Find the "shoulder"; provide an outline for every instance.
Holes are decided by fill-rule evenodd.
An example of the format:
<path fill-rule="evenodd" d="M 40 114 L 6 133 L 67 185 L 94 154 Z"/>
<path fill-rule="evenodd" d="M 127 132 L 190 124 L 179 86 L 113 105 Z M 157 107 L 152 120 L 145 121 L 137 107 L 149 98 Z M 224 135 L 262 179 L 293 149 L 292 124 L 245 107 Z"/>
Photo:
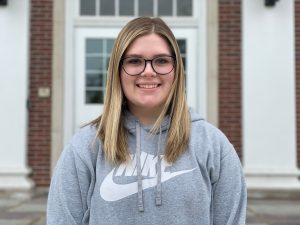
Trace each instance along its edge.
<path fill-rule="evenodd" d="M 73 153 L 75 155 L 79 157 L 84 161 L 94 161 L 94 159 L 97 155 L 99 151 L 100 145 L 100 141 L 96 134 L 96 132 L 97 134 L 96 127 L 91 125 L 87 125 L 77 130 L 69 142 L 67 146 Z"/>
<path fill-rule="evenodd" d="M 190 110 L 191 126 L 191 135 L 197 135 L 197 136 L 202 138 L 203 139 L 210 139 L 214 141 L 216 141 L 227 142 L 228 140 L 224 133 L 218 128 L 207 121 L 198 113 Z"/>
<path fill-rule="evenodd" d="M 191 144 L 203 147 L 207 150 L 213 151 L 214 154 L 219 154 L 220 159 L 221 158 L 225 157 L 228 153 L 232 151 L 233 147 L 229 140 L 223 132 L 218 128 L 213 125 L 207 121 L 198 113 L 191 110 L 190 109 L 191 123 L 191 130 L 190 132 Z"/>
<path fill-rule="evenodd" d="M 219 179 L 220 174 L 221 170 L 223 171 L 227 171 L 226 167 L 227 168 L 235 168 L 239 174 L 239 172 L 241 169 L 240 161 L 234 148 L 234 147 L 224 133 L 218 128 L 203 119 L 199 114 L 195 113 L 191 113 L 191 128 L 190 141 L 189 145 L 190 149 L 195 155 L 199 164 L 206 168 L 210 172 L 211 182 L 213 183 Z"/>
<path fill-rule="evenodd" d="M 96 136 L 96 127 L 92 125 L 87 125 L 77 130 L 71 139 L 70 142 L 74 147 L 78 146 L 83 147 L 81 146 L 86 146 L 88 145 L 95 140 Z"/>

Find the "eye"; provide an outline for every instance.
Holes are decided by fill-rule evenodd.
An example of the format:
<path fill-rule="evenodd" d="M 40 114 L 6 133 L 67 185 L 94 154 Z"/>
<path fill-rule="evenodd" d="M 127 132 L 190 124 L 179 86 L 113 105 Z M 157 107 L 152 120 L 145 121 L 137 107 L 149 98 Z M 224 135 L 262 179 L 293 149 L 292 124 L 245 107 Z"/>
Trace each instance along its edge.
<path fill-rule="evenodd" d="M 163 65 L 170 64 L 172 59 L 171 57 L 159 57 L 155 59 L 154 58 L 154 63 L 157 65 Z"/>
<path fill-rule="evenodd" d="M 144 59 L 131 57 L 129 58 L 124 59 L 124 64 L 137 66 L 143 64 L 143 60 Z"/>

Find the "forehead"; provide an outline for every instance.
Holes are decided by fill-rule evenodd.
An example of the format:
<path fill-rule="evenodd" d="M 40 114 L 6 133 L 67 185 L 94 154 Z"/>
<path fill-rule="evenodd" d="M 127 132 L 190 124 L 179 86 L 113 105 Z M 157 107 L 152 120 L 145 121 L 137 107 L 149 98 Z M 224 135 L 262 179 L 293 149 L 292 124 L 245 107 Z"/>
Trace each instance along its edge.
<path fill-rule="evenodd" d="M 165 54 L 170 54 L 171 50 L 171 48 L 167 40 L 159 35 L 155 33 L 151 33 L 146 35 L 140 36 L 133 40 L 131 44 L 127 48 L 126 52 L 127 56 L 129 54 L 143 55 L 148 56 L 146 55 Z"/>

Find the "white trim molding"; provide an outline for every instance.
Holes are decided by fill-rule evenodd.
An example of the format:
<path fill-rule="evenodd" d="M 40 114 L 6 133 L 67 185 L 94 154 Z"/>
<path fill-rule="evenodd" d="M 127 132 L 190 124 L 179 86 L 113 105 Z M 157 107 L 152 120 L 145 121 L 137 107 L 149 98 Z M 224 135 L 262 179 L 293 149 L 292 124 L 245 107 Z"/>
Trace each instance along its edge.
<path fill-rule="evenodd" d="M 29 190 L 33 188 L 34 184 L 33 181 L 27 176 L 31 173 L 31 169 L 27 168 L 28 167 L 22 168 L 12 168 L 9 167 L 5 168 L 0 168 L 0 188 L 6 190 Z"/>
<path fill-rule="evenodd" d="M 219 50 L 218 46 L 219 42 L 218 34 L 219 28 L 218 15 L 218 10 L 219 2 L 212 0 L 208 1 L 207 2 L 207 42 L 206 47 L 207 45 L 207 105 L 207 120 L 216 126 L 218 126 L 219 122 L 218 120 L 219 114 L 219 97 L 218 93 L 219 85 L 219 79 L 218 70 L 219 60 L 218 56 Z"/>
<path fill-rule="evenodd" d="M 64 95 L 64 69 L 65 39 L 65 0 L 54 0 L 53 3 L 53 40 L 52 73 L 52 108 L 51 141 L 51 175 L 53 171 L 57 161 L 63 148 L 63 129 Z"/>
<path fill-rule="evenodd" d="M 263 190 L 278 191 L 282 190 L 287 191 L 297 190 L 300 191 L 299 178 L 300 174 L 299 170 L 295 168 L 293 169 L 289 169 L 283 170 L 282 168 L 280 169 L 257 169 L 259 168 L 252 169 L 246 168 L 245 172 L 247 179 L 247 186 L 249 190 Z"/>

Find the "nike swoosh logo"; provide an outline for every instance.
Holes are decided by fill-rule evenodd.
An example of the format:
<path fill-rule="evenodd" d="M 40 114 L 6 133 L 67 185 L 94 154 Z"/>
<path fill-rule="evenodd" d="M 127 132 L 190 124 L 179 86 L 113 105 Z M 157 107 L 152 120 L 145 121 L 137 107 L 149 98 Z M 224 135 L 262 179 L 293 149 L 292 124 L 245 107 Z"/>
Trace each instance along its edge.
<path fill-rule="evenodd" d="M 106 201 L 116 201 L 137 193 L 138 191 L 137 185 L 137 181 L 132 183 L 126 184 L 116 184 L 113 180 L 113 176 L 115 169 L 113 169 L 105 178 L 102 183 L 100 187 L 100 194 L 102 198 Z M 193 169 L 180 171 L 171 173 L 172 172 L 162 172 L 161 179 L 162 183 L 175 177 L 192 171 L 196 169 L 196 168 Z M 157 178 L 153 178 L 145 179 L 141 182 L 143 182 L 143 190 L 156 186 L 157 182 Z"/>

